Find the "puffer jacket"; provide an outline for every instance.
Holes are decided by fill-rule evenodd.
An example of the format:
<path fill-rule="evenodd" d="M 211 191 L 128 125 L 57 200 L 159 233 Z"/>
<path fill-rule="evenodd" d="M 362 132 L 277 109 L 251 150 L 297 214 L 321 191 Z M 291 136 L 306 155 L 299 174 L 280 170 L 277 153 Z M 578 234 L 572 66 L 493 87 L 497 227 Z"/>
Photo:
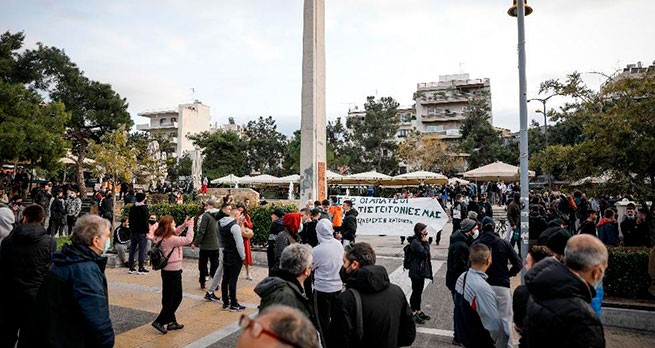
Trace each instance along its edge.
<path fill-rule="evenodd" d="M 409 249 L 410 255 L 410 260 L 409 277 L 412 279 L 433 279 L 432 265 L 431 264 L 430 248 L 428 242 L 421 242 L 418 238 L 414 238 L 410 243 Z"/>
<path fill-rule="evenodd" d="M 447 264 L 446 281 L 446 286 L 452 291 L 454 291 L 458 277 L 468 269 L 469 248 L 473 239 L 458 230 L 450 238 L 450 244 L 448 250 Z"/>
<path fill-rule="evenodd" d="M 315 323 L 310 303 L 306 296 L 303 288 L 294 275 L 285 270 L 274 270 L 270 277 L 265 278 L 255 287 L 254 291 L 261 299 L 259 308 L 260 312 L 270 305 L 285 305 L 299 310 Z"/>
<path fill-rule="evenodd" d="M 604 333 L 602 324 L 590 305 L 591 300 L 595 295 L 595 290 L 581 278 L 570 270 L 563 264 L 554 258 L 546 258 L 535 265 L 525 276 L 525 282 L 530 294 L 527 307 L 527 313 L 524 323 L 524 335 L 527 335 L 528 346 L 532 348 L 560 347 L 564 348 L 583 347 L 588 348 L 605 347 Z"/>
<path fill-rule="evenodd" d="M 491 249 L 492 257 L 492 263 L 485 273 L 488 274 L 487 283 L 492 286 L 510 287 L 510 277 L 516 276 L 520 271 L 522 267 L 521 259 L 509 243 L 505 239 L 501 238 L 493 231 L 485 231 L 480 234 L 478 239 L 473 242 L 473 245 L 480 244 L 484 244 Z M 511 263 L 512 267 L 508 270 L 507 263 Z"/>
<path fill-rule="evenodd" d="M 104 272 L 107 259 L 97 254 L 85 245 L 75 243 L 64 245 L 61 252 L 54 255 L 52 265 L 38 293 L 31 324 L 26 330 L 26 347 L 113 347 L 115 337 L 109 313 L 107 283 Z"/>

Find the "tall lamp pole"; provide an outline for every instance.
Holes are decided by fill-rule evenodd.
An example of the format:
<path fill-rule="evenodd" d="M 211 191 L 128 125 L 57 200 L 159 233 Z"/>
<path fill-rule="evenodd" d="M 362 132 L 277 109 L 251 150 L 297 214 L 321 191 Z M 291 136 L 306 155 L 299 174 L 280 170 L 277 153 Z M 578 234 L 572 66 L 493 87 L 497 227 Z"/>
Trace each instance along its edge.
<path fill-rule="evenodd" d="M 532 8 L 526 5 L 527 0 L 518 1 L 514 0 L 513 5 L 508 11 L 509 15 L 517 18 L 518 30 L 518 59 L 519 81 L 519 100 L 520 122 L 520 183 L 521 205 L 522 206 L 520 218 L 520 249 L 523 262 L 527 259 L 529 219 L 529 192 L 528 169 L 528 154 L 527 113 L 527 85 L 526 70 L 525 35 L 524 20 L 525 16 L 532 13 Z M 521 272 L 521 282 L 524 283 L 525 267 Z"/>

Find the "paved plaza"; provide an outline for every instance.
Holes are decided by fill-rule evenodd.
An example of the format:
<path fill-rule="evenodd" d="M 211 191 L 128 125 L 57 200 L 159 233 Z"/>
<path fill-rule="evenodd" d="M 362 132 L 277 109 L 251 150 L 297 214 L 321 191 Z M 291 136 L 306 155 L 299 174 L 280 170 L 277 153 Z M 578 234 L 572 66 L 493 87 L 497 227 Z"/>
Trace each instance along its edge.
<path fill-rule="evenodd" d="M 240 332 L 237 323 L 241 313 L 222 312 L 220 303 L 211 303 L 203 299 L 204 291 L 199 288 L 197 264 L 197 260 L 185 258 L 183 274 L 184 299 L 177 313 L 178 322 L 185 324 L 185 329 L 163 335 L 150 326 L 160 310 L 161 292 L 161 280 L 158 272 L 151 272 L 147 275 L 129 275 L 124 268 L 107 269 L 112 317 L 116 334 L 116 347 L 234 347 Z M 423 299 L 423 310 L 433 317 L 431 321 L 417 327 L 417 337 L 412 347 L 451 347 L 452 331 L 452 304 L 450 292 L 445 286 L 447 242 L 450 234 L 450 224 L 447 223 L 440 246 L 432 245 L 434 281 L 426 284 Z M 402 248 L 399 237 L 362 236 L 358 240 L 372 243 L 378 254 L 378 264 L 383 265 L 388 271 L 392 282 L 399 285 L 409 297 L 411 286 L 407 273 L 402 268 Z M 614 328 L 606 328 L 607 347 L 655 347 L 655 334 Z M 256 315 L 259 298 L 254 292 L 255 285 L 267 275 L 267 268 L 263 264 L 254 266 L 253 276 L 255 280 L 247 281 L 243 270 L 238 283 L 238 300 L 248 308 L 244 313 L 248 315 Z M 260 252 L 255 255 L 256 262 L 265 260 L 265 254 Z M 513 278 L 513 286 L 518 285 L 518 278 Z"/>

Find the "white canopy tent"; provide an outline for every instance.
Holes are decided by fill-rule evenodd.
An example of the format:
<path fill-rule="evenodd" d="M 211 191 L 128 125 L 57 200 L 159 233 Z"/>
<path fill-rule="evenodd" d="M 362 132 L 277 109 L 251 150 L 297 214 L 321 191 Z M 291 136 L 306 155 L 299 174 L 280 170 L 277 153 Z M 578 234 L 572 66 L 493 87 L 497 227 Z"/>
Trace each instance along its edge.
<path fill-rule="evenodd" d="M 448 181 L 449 184 L 455 185 L 460 184 L 467 185 L 471 182 L 470 181 L 460 178 L 449 178 Z"/>
<path fill-rule="evenodd" d="M 376 184 L 386 180 L 391 180 L 393 177 L 374 171 L 367 172 L 359 173 L 355 174 L 346 176 L 334 181 L 343 184 Z"/>
<path fill-rule="evenodd" d="M 427 171 L 416 171 L 400 175 L 394 176 L 388 184 L 395 185 L 406 185 L 429 184 L 444 184 L 448 181 L 447 177 L 441 174 Z"/>
<path fill-rule="evenodd" d="M 333 180 L 337 180 L 343 178 L 343 175 L 340 174 L 332 171 L 330 170 L 326 170 L 326 179 L 329 181 Z"/>
<path fill-rule="evenodd" d="M 277 179 L 277 182 L 282 183 L 292 183 L 296 184 L 300 182 L 300 175 L 298 174 L 294 174 L 283 177 L 281 177 Z"/>
<path fill-rule="evenodd" d="M 519 167 L 510 165 L 503 162 L 498 161 L 463 173 L 465 178 L 483 181 L 490 180 L 517 180 L 519 177 Z M 534 178 L 535 172 L 533 171 L 529 171 L 529 176 Z"/>
<path fill-rule="evenodd" d="M 213 184 L 234 185 L 239 183 L 241 179 L 241 178 L 232 174 L 229 174 L 229 175 L 219 178 L 213 180 L 209 183 Z"/>
<path fill-rule="evenodd" d="M 265 174 L 261 174 L 263 175 L 253 176 L 254 177 L 247 176 L 240 179 L 238 183 L 241 184 L 247 184 L 258 185 L 256 184 L 265 185 L 280 184 L 280 178 L 271 175 Z"/>

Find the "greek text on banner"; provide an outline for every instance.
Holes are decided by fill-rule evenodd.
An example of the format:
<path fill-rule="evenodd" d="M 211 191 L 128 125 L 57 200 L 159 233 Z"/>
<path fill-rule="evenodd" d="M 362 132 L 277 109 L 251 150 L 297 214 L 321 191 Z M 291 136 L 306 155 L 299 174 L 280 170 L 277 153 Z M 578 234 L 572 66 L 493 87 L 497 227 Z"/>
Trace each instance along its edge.
<path fill-rule="evenodd" d="M 396 199 L 391 198 L 348 196 L 339 196 L 339 201 L 350 200 L 353 202 L 353 208 L 358 211 L 357 222 L 357 235 L 392 235 L 403 236 L 412 235 L 415 223 L 425 223 L 428 227 L 428 233 L 432 235 L 441 230 L 448 220 L 446 213 L 437 200 L 430 198 Z"/>

